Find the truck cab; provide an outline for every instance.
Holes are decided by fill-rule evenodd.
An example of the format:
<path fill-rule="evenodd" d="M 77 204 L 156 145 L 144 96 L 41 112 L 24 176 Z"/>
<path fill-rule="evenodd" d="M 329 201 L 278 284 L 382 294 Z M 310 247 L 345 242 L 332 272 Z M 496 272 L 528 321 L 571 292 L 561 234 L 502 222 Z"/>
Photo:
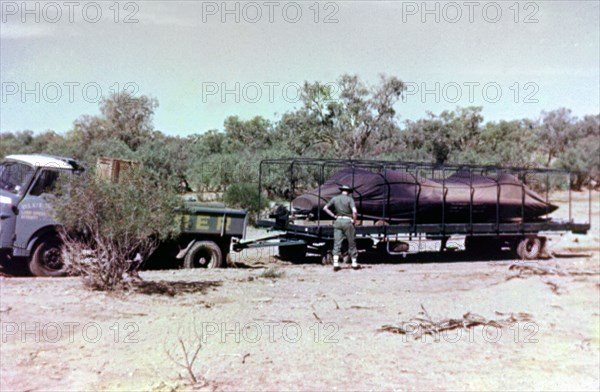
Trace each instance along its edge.
<path fill-rule="evenodd" d="M 38 276 L 60 276 L 65 274 L 61 253 L 60 224 L 54 217 L 52 203 L 58 179 L 62 176 L 83 172 L 82 167 L 74 160 L 62 157 L 38 154 L 26 155 L 8 155 L 0 164 L 0 263 L 27 261 L 32 274 Z M 227 208 L 223 206 L 207 206 L 200 203 L 188 202 L 180 213 L 181 225 L 181 233 L 175 240 L 162 243 L 156 251 L 155 258 L 159 260 L 157 267 L 164 267 L 166 260 L 172 255 L 174 259 L 183 261 L 181 266 L 185 268 L 215 268 L 222 267 L 227 259 L 233 238 L 244 238 L 247 225 L 247 211 Z M 115 181 L 112 165 L 107 180 Z M 104 163 L 107 158 L 103 158 L 99 163 Z M 100 174 L 103 168 L 100 164 Z"/>
<path fill-rule="evenodd" d="M 22 258 L 28 259 L 30 272 L 38 276 L 54 276 L 63 274 L 63 265 L 61 261 L 60 246 L 60 239 L 58 233 L 59 224 L 55 219 L 52 212 L 51 201 L 58 179 L 62 176 L 83 170 L 75 160 L 54 156 L 37 154 L 35 155 L 8 155 L 0 164 L 0 261 L 7 262 Z"/>

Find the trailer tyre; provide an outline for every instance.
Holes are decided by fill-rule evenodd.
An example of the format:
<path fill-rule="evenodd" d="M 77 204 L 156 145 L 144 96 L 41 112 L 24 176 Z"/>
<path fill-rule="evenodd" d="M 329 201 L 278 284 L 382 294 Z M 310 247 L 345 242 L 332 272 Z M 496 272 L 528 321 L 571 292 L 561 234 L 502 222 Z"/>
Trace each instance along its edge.
<path fill-rule="evenodd" d="M 518 256 L 523 260 L 531 260 L 539 258 L 541 254 L 543 245 L 542 241 L 539 237 L 527 237 L 520 239 L 516 248 L 516 252 Z"/>
<path fill-rule="evenodd" d="M 66 275 L 66 272 L 61 251 L 61 241 L 55 237 L 48 237 L 43 239 L 36 245 L 32 256 L 29 263 L 30 272 L 35 276 L 45 277 L 46 276 L 62 276 Z"/>
<path fill-rule="evenodd" d="M 220 268 L 223 263 L 223 256 L 220 247 L 215 243 L 211 241 L 200 241 L 195 243 L 185 256 L 184 260 L 183 267 L 187 269 L 194 268 Z"/>

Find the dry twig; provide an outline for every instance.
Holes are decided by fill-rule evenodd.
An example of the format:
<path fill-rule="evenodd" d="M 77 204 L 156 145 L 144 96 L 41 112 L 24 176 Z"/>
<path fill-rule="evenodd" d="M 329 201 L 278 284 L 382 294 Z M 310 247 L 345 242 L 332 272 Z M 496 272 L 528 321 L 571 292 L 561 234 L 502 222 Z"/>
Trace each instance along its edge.
<path fill-rule="evenodd" d="M 319 316 L 314 312 L 312 313 L 313 315 L 319 323 L 323 323 Z"/>
<path fill-rule="evenodd" d="M 193 333 L 194 331 L 194 335 L 189 341 L 185 341 L 181 335 L 181 331 L 178 332 L 177 345 L 181 351 L 179 355 L 174 354 L 173 352 L 165 347 L 165 353 L 173 363 L 185 369 L 191 382 L 194 386 L 198 386 L 200 380 L 201 382 L 200 386 L 204 386 L 208 384 L 203 376 L 197 377 L 194 371 L 194 366 L 198 357 L 198 355 L 202 347 L 202 337 L 201 337 L 194 325 Z"/>

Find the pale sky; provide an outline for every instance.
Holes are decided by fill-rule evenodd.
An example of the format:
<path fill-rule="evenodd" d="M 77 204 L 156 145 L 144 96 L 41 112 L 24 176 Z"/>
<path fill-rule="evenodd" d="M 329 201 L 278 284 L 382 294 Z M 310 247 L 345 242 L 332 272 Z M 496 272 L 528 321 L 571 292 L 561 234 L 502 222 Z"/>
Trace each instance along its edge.
<path fill-rule="evenodd" d="M 334 82 L 341 73 L 355 74 L 373 84 L 380 73 L 396 76 L 410 85 L 407 97 L 396 106 L 400 120 L 422 118 L 428 110 L 436 113 L 459 106 L 483 105 L 485 120 L 536 118 L 542 110 L 568 107 L 578 116 L 600 113 L 600 1 L 497 1 L 450 2 L 374 1 L 260 1 L 252 2 L 220 1 L 42 2 L 0 1 L 0 67 L 2 87 L 0 130 L 67 131 L 81 114 L 98 114 L 98 96 L 127 86 L 133 93 L 153 96 L 161 102 L 153 120 L 157 129 L 175 136 L 222 128 L 224 118 L 234 114 L 246 119 L 258 114 L 274 121 L 280 115 L 299 106 L 296 87 L 307 81 Z"/>

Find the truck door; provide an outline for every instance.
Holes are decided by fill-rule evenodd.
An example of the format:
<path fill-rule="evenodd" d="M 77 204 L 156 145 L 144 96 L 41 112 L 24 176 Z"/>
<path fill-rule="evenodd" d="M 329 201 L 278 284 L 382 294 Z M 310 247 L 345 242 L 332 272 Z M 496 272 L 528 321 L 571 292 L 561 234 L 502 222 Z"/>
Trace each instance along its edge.
<path fill-rule="evenodd" d="M 18 211 L 17 207 L 20 200 L 26 192 L 31 180 L 35 173 L 35 168 L 29 165 L 23 163 L 12 161 L 5 161 L 0 163 L 0 247 L 9 250 L 9 254 L 12 254 L 12 250 L 14 246 L 17 215 Z"/>
<path fill-rule="evenodd" d="M 55 169 L 44 168 L 39 171 L 30 188 L 20 203 L 18 207 L 19 212 L 17 216 L 16 227 L 15 255 L 24 256 L 29 256 L 27 249 L 28 244 L 34 234 L 42 228 L 57 225 L 52 213 L 51 201 L 59 176 L 63 171 Z"/>

